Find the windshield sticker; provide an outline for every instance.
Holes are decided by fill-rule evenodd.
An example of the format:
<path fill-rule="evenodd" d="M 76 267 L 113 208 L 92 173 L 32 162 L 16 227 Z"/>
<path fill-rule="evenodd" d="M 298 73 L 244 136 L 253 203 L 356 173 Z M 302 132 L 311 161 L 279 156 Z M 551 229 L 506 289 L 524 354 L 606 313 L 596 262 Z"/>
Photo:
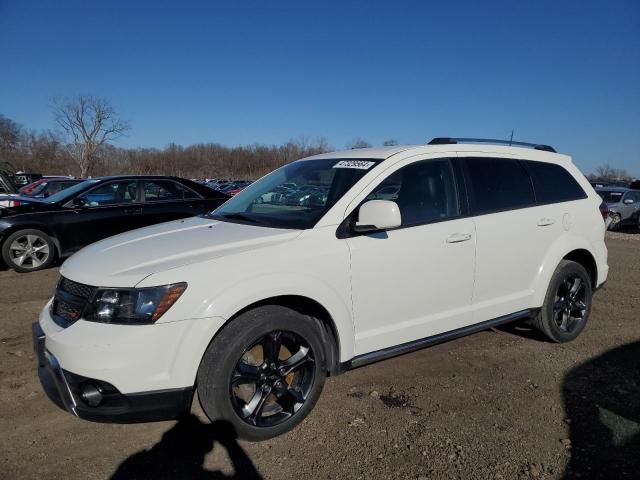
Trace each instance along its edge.
<path fill-rule="evenodd" d="M 335 164 L 332 168 L 345 168 L 354 169 L 367 170 L 376 164 L 372 161 L 354 160 L 344 160 Z"/>

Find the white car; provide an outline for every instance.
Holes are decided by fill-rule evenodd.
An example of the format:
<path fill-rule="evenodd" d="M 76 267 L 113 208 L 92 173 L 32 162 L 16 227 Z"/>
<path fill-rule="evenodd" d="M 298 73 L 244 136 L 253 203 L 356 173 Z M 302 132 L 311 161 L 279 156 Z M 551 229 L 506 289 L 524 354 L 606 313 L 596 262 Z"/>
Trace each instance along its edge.
<path fill-rule="evenodd" d="M 231 421 L 241 439 L 263 440 L 290 430 L 309 413 L 319 396 L 326 376 L 518 319 L 528 321 L 555 343 L 576 339 L 588 323 L 593 291 L 605 282 L 608 272 L 604 222 L 599 209 L 601 199 L 567 156 L 543 145 L 506 146 L 459 139 L 437 139 L 426 145 L 351 150 L 318 155 L 288 164 L 257 181 L 209 215 L 160 224 L 112 237 L 84 248 L 64 263 L 56 291 L 33 327 L 43 385 L 54 401 L 78 417 L 109 423 L 174 419 L 190 410 L 195 391 L 208 418 Z M 324 205 L 293 206 L 257 203 L 255 199 L 286 183 L 302 184 L 311 180 L 329 191 Z M 396 201 L 366 199 L 386 185 L 399 186 Z"/>

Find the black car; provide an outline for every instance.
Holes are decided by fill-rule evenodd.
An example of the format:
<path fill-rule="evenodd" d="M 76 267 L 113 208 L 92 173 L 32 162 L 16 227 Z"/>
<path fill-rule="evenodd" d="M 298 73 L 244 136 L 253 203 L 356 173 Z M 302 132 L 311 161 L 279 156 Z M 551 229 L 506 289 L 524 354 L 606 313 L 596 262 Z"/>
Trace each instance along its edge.
<path fill-rule="evenodd" d="M 89 179 L 42 199 L 30 197 L 15 197 L 20 206 L 0 208 L 0 242 L 3 260 L 11 268 L 18 272 L 29 272 L 49 267 L 55 259 L 67 257 L 84 246 L 110 236 L 149 225 L 207 213 L 225 202 L 229 197 L 197 183 L 181 178 L 161 176 L 120 176 Z"/>

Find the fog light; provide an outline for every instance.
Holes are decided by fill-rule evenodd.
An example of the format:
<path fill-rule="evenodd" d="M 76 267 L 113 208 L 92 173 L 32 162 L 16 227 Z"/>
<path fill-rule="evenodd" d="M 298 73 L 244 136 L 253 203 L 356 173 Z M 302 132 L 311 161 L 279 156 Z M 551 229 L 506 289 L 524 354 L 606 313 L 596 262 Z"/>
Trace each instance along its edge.
<path fill-rule="evenodd" d="M 83 387 L 80 395 L 83 401 L 89 406 L 93 407 L 97 407 L 103 400 L 103 396 L 99 388 L 92 383 L 88 383 Z"/>

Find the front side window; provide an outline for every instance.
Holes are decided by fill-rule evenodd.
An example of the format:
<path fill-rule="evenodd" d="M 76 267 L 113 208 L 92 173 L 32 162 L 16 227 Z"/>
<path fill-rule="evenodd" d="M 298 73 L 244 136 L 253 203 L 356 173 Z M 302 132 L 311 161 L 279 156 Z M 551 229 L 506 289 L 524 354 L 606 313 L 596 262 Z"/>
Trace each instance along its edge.
<path fill-rule="evenodd" d="M 85 200 L 88 206 L 94 207 L 108 205 L 126 204 L 135 202 L 137 198 L 137 181 L 129 181 L 131 180 L 109 183 L 91 190 L 82 196 Z"/>
<path fill-rule="evenodd" d="M 471 196 L 473 201 L 475 214 L 481 214 L 527 207 L 535 204 L 535 198 L 530 178 L 524 167 L 519 161 L 511 159 L 489 158 L 467 158 L 466 162 L 470 184 Z"/>
<path fill-rule="evenodd" d="M 586 194 L 572 175 L 560 165 L 549 163 L 534 161 L 525 161 L 524 164 L 532 179 L 536 196 L 537 203 L 554 203 L 581 199 L 586 198 Z"/>
<path fill-rule="evenodd" d="M 227 221 L 252 224 L 276 228 L 299 229 L 312 228 L 339 199 L 359 180 L 381 161 L 376 159 L 337 159 L 304 160 L 291 163 L 274 171 L 246 188 L 212 213 L 213 218 Z"/>
<path fill-rule="evenodd" d="M 399 169 L 388 177 L 372 191 L 366 200 L 389 200 L 397 203 L 401 214 L 402 226 L 419 225 L 456 217 L 460 214 L 458 198 L 453 172 L 449 160 L 442 159 L 417 162 Z"/>

